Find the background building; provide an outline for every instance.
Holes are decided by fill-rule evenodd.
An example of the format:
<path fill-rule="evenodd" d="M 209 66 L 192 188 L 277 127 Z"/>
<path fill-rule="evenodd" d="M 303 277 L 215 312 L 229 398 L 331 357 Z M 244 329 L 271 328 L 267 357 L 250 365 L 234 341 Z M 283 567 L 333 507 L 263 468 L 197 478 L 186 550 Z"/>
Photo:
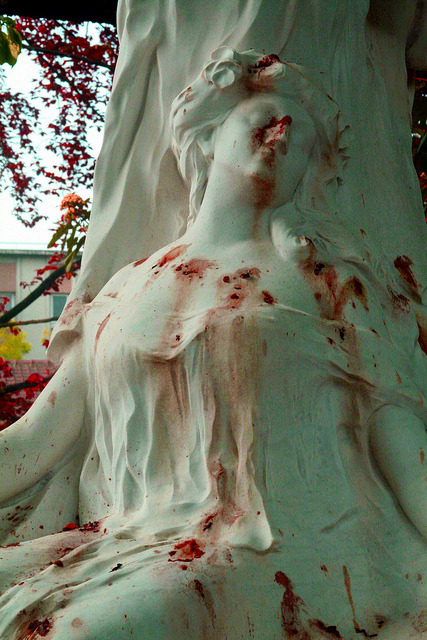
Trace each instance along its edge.
<path fill-rule="evenodd" d="M 31 282 L 36 274 L 36 270 L 45 266 L 52 252 L 47 250 L 27 249 L 0 249 L 0 296 L 7 296 L 11 300 L 7 308 L 20 302 L 38 284 L 25 288 L 20 286 L 20 282 Z M 16 316 L 16 321 L 47 319 L 59 316 L 65 304 L 67 296 L 72 286 L 72 280 L 64 280 L 59 288 L 59 292 L 46 296 L 41 296 L 26 309 Z M 33 348 L 24 358 L 36 360 L 46 359 L 46 348 L 41 344 L 46 335 L 46 331 L 53 327 L 54 321 L 43 323 L 23 326 L 22 328 L 27 334 L 27 339 Z"/>

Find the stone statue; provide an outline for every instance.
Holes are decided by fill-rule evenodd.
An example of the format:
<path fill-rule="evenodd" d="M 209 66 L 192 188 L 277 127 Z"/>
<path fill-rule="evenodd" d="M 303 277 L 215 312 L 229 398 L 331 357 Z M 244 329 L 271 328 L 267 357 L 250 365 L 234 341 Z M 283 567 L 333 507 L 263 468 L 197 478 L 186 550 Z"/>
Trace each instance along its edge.
<path fill-rule="evenodd" d="M 0 637 L 17 640 L 43 637 L 106 640 L 111 638 L 261 640 L 379 637 L 387 640 L 421 638 L 426 631 L 425 594 L 427 518 L 424 455 L 426 446 L 423 365 L 417 320 L 421 292 L 410 265 L 403 258 L 393 266 L 381 253 L 373 255 L 363 233 L 355 235 L 345 196 L 350 129 L 316 73 L 272 54 L 219 46 L 197 79 L 186 85 L 170 107 L 169 143 L 184 181 L 189 185 L 189 210 L 184 233 L 148 257 L 140 255 L 110 278 L 97 294 L 96 273 L 90 285 L 80 285 L 55 330 L 51 353 L 62 362 L 58 372 L 25 417 L 0 435 L 1 513 L 3 520 Z"/>

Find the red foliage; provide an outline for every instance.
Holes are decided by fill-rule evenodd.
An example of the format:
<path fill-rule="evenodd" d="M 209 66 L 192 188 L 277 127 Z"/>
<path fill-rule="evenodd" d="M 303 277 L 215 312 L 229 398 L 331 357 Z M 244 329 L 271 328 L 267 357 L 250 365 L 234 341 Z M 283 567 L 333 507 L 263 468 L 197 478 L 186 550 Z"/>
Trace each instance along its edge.
<path fill-rule="evenodd" d="M 46 385 L 47 381 L 38 373 L 32 373 L 25 382 L 29 385 L 25 389 L 13 391 L 0 396 L 0 430 L 5 428 L 23 416 L 33 403 L 35 398 Z M 7 386 L 13 382 L 13 372 L 8 362 L 0 358 L 0 394 Z M 46 378 L 50 372 L 46 369 Z"/>
<path fill-rule="evenodd" d="M 36 209 L 42 195 L 56 194 L 59 188 L 70 190 L 91 184 L 95 160 L 90 150 L 87 133 L 94 128 L 100 131 L 118 52 L 118 42 L 115 29 L 108 25 L 93 26 L 89 31 L 80 25 L 65 21 L 21 17 L 16 20 L 16 27 L 23 37 L 23 47 L 42 70 L 40 77 L 35 79 L 29 96 L 7 92 L 1 93 L 2 107 L 0 111 L 0 173 L 3 189 L 8 188 L 16 203 L 15 212 L 20 220 L 28 226 L 33 226 L 43 215 Z M 34 139 L 34 134 L 46 140 L 46 149 L 53 152 L 59 160 L 58 164 L 46 166 L 46 153 L 40 153 L 40 140 Z M 40 116 L 45 107 L 50 107 L 54 115 L 47 128 Z"/>

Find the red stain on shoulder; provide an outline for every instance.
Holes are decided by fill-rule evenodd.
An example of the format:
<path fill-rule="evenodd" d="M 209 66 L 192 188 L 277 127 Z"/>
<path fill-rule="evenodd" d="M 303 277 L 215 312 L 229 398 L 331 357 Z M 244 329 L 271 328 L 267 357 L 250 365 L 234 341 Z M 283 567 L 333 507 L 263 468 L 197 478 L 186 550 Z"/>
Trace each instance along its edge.
<path fill-rule="evenodd" d="M 145 258 L 138 260 L 133 263 L 133 267 L 136 267 L 146 262 L 147 258 Z"/>
<path fill-rule="evenodd" d="M 203 278 L 207 270 L 216 267 L 216 262 L 200 258 L 190 259 L 187 263 L 183 263 L 177 267 L 176 267 L 175 271 L 178 278 L 183 279 L 187 279 L 191 280 L 197 278 Z"/>
<path fill-rule="evenodd" d="M 205 553 L 200 547 L 198 541 L 195 539 L 189 539 L 191 540 L 184 541 L 175 545 L 172 551 L 169 552 L 170 557 L 168 561 L 171 562 L 190 562 L 198 558 L 202 557 Z"/>
<path fill-rule="evenodd" d="M 174 247 L 164 254 L 164 255 L 157 263 L 157 267 L 162 267 L 171 262 L 180 256 L 188 247 L 188 245 L 179 245 Z"/>

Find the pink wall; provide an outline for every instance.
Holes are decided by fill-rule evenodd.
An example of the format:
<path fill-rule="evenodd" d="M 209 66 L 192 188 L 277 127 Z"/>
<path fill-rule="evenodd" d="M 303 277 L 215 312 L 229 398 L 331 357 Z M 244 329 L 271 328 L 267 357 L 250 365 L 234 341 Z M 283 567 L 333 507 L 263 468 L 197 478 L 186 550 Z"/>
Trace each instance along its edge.
<path fill-rule="evenodd" d="M 5 292 L 16 292 L 16 264 L 12 262 L 0 262 L 0 291 Z"/>

